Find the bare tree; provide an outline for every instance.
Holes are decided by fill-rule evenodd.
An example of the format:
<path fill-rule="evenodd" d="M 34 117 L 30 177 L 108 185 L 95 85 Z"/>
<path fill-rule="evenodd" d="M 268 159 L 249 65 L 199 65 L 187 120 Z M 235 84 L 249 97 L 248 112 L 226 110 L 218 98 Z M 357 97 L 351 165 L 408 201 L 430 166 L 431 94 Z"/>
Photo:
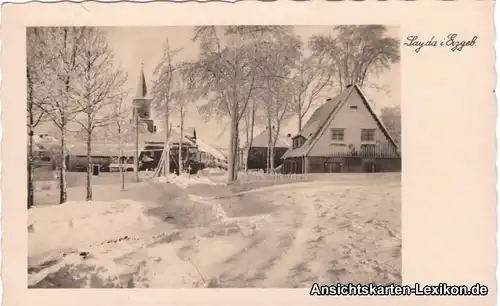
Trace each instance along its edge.
<path fill-rule="evenodd" d="M 256 118 L 258 107 L 258 103 L 254 97 L 249 102 L 249 103 L 243 117 L 244 121 L 245 135 L 246 136 L 245 149 L 244 168 L 245 172 L 249 171 L 248 170 L 248 164 L 250 152 L 253 142 L 255 126 L 256 126 Z"/>
<path fill-rule="evenodd" d="M 300 59 L 295 70 L 292 74 L 293 94 L 294 92 L 292 107 L 295 109 L 298 120 L 298 132 L 300 133 L 302 129 L 304 115 L 306 115 L 315 101 L 324 93 L 328 91 L 333 87 L 334 73 L 330 65 L 313 56 Z"/>
<path fill-rule="evenodd" d="M 182 154 L 183 150 L 184 132 L 184 121 L 186 113 L 186 109 L 184 104 L 181 102 L 178 106 L 178 109 L 180 121 L 180 136 L 178 148 L 178 160 L 179 174 L 183 173 L 184 169 L 183 168 L 183 158 Z"/>
<path fill-rule="evenodd" d="M 390 134 L 394 139 L 399 146 L 401 145 L 401 112 L 399 104 L 398 106 L 388 107 L 382 108 L 381 113 L 381 119 Z"/>
<path fill-rule="evenodd" d="M 292 102 L 293 96 L 293 92 L 291 88 L 293 85 L 294 80 L 288 79 L 270 79 L 267 83 L 269 87 L 268 90 L 268 96 L 267 103 L 262 104 L 265 111 L 268 129 L 267 169 L 268 173 L 274 170 L 274 150 L 279 137 L 283 121 L 289 118 L 293 115 Z"/>
<path fill-rule="evenodd" d="M 157 77 L 153 84 L 152 90 L 153 94 L 153 105 L 164 117 L 164 134 L 165 138 L 164 163 L 164 175 L 168 176 L 170 169 L 170 137 L 171 127 L 170 118 L 172 106 L 173 94 L 173 84 L 174 74 L 178 67 L 174 64 L 175 56 L 182 50 L 178 49 L 171 49 L 168 38 L 167 38 L 164 45 L 163 56 L 161 60 L 156 67 L 154 74 L 158 76 Z"/>
<path fill-rule="evenodd" d="M 124 156 L 123 152 L 124 132 L 124 124 L 130 121 L 126 119 L 130 117 L 131 112 L 125 110 L 123 106 L 123 99 L 120 99 L 115 108 L 115 114 L 114 114 L 117 131 L 117 135 L 119 140 L 119 157 L 118 159 L 120 172 L 121 182 L 121 191 L 125 191 L 125 173 L 126 169 L 124 169 L 124 162 L 123 158 Z"/>
<path fill-rule="evenodd" d="M 270 63 L 266 68 L 266 77 L 264 78 L 263 87 L 260 91 L 262 96 L 261 100 L 262 107 L 264 111 L 268 129 L 267 167 L 267 171 L 270 172 L 274 170 L 274 149 L 279 136 L 283 120 L 287 119 L 293 114 L 292 109 L 292 101 L 294 97 L 294 87 L 297 81 L 293 77 L 292 73 L 302 54 L 301 44 L 297 43 L 295 49 L 291 49 L 286 52 L 274 54 L 268 61 Z M 299 37 L 292 36 L 296 41 L 300 41 Z M 278 40 L 281 44 L 286 42 Z"/>
<path fill-rule="evenodd" d="M 130 118 L 132 117 L 132 108 L 124 103 L 125 92 L 121 94 L 121 98 L 115 100 L 111 107 L 110 124 L 94 132 L 100 132 L 101 139 L 110 140 L 114 145 L 118 143 L 118 161 L 121 180 L 121 191 L 125 191 L 125 173 L 127 170 L 125 166 L 124 159 L 129 155 L 125 155 L 123 145 L 127 142 L 132 142 L 135 128 L 132 126 Z"/>
<path fill-rule="evenodd" d="M 179 168 L 179 173 L 183 173 L 183 159 L 182 154 L 184 137 L 184 123 L 189 105 L 196 101 L 196 100 L 199 95 L 196 90 L 196 89 L 189 85 L 194 83 L 193 76 L 190 70 L 193 64 L 185 62 L 178 65 L 176 70 L 173 75 L 172 84 L 173 88 L 172 95 L 172 99 L 174 110 L 179 116 L 180 127 L 179 152 L 178 158 Z M 189 155 L 189 151 L 187 151 L 187 155 Z"/>
<path fill-rule="evenodd" d="M 127 77 L 121 70 L 116 68 L 114 62 L 114 55 L 108 47 L 107 40 L 104 34 L 98 29 L 89 27 L 84 29 L 84 38 L 81 42 L 78 58 L 82 68 L 82 76 L 79 84 L 76 88 L 75 97 L 76 104 L 78 104 L 82 111 L 81 116 L 75 116 L 74 122 L 78 123 L 85 135 L 87 150 L 87 168 L 86 191 L 86 201 L 92 200 L 92 137 L 95 130 L 113 123 L 113 116 L 116 115 L 113 111 L 113 104 L 122 99 L 123 95 L 122 89 Z"/>
<path fill-rule="evenodd" d="M 351 84 L 356 84 L 362 87 L 365 86 L 370 76 L 375 76 L 382 71 L 390 68 L 390 65 L 400 61 L 399 45 L 399 40 L 388 35 L 388 28 L 381 25 L 347 25 L 343 26 L 335 26 L 332 35 L 316 35 L 311 38 L 309 44 L 312 50 L 314 56 L 320 59 L 325 63 L 329 63 L 336 73 L 338 84 L 342 90 Z"/>
<path fill-rule="evenodd" d="M 27 118 L 28 142 L 27 183 L 28 191 L 27 204 L 28 208 L 32 208 L 34 201 L 34 191 L 33 180 L 34 160 L 35 162 L 33 143 L 34 129 L 43 121 L 46 116 L 42 109 L 49 97 L 45 86 L 42 85 L 44 78 L 44 73 L 50 60 L 44 53 L 44 31 L 34 27 L 26 29 L 26 44 L 27 62 L 26 66 L 27 88 Z"/>
<path fill-rule="evenodd" d="M 66 180 L 66 158 L 67 154 L 66 143 L 66 135 L 68 132 L 68 124 L 75 114 L 81 112 L 81 107 L 75 101 L 75 89 L 80 80 L 82 71 L 79 59 L 81 45 L 85 38 L 85 33 L 86 29 L 81 27 L 52 27 L 44 29 L 44 34 L 41 40 L 36 43 L 44 50 L 39 51 L 48 57 L 48 64 L 44 70 L 41 86 L 45 86 L 45 89 L 49 96 L 45 103 L 39 106 L 47 117 L 55 126 L 59 131 L 59 151 L 57 164 L 58 170 L 60 195 L 59 200 L 61 204 L 67 201 Z"/>
<path fill-rule="evenodd" d="M 292 34 L 291 27 L 275 26 L 233 26 L 223 27 L 206 26 L 195 28 L 195 36 L 193 40 L 200 43 L 200 53 L 199 60 L 192 67 L 196 86 L 202 89 L 202 96 L 207 99 L 208 103 L 199 108 L 200 112 L 208 117 L 215 117 L 228 116 L 230 120 L 230 135 L 228 155 L 228 180 L 233 181 L 237 179 L 236 163 L 239 134 L 239 124 L 255 91 L 260 87 L 267 74 L 265 67 L 271 64 L 273 55 L 280 53 L 286 53 L 297 49 L 301 42 L 296 40 Z"/>

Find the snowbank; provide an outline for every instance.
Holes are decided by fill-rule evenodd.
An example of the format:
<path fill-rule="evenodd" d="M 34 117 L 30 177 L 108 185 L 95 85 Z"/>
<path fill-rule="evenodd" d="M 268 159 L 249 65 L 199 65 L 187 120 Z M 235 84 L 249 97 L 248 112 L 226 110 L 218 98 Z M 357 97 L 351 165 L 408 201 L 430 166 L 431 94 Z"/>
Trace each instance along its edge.
<path fill-rule="evenodd" d="M 126 200 L 121 200 L 114 202 L 70 202 L 60 205 L 37 207 L 29 210 L 28 219 L 30 230 L 28 241 L 29 245 L 29 255 L 35 255 L 45 252 L 75 248 L 81 246 L 88 246 L 99 242 L 122 237 L 141 230 L 150 228 L 160 221 L 145 214 L 145 207 L 143 203 Z"/>
<path fill-rule="evenodd" d="M 178 186 L 179 187 L 184 189 L 191 185 L 202 184 L 215 186 L 216 185 L 221 185 L 218 183 L 213 181 L 206 177 L 193 175 L 190 176 L 186 174 L 182 174 L 178 176 L 173 174 L 172 174 L 167 177 L 163 177 L 155 178 L 155 182 L 160 183 L 172 183 Z"/>
<path fill-rule="evenodd" d="M 219 168 L 206 168 L 202 170 L 204 171 L 202 172 L 209 174 L 214 173 L 218 173 L 216 174 L 220 173 L 225 172 L 227 171 Z"/>

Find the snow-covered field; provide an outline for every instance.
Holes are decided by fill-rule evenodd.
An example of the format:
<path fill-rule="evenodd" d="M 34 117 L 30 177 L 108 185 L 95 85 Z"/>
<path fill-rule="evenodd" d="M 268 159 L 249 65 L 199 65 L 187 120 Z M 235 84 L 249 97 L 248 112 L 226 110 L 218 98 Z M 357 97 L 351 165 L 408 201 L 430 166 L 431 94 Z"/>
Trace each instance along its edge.
<path fill-rule="evenodd" d="M 61 205 L 39 207 L 29 211 L 29 287 L 150 287 L 154 288 L 177 287 L 308 287 L 314 282 L 396 283 L 401 281 L 401 186 L 400 175 L 366 178 L 357 180 L 352 175 L 346 184 L 342 179 L 284 184 L 235 193 L 227 190 L 228 186 L 214 183 L 207 177 L 180 177 L 165 182 L 158 180 L 137 187 L 134 192 L 148 194 L 147 200 L 121 200 L 102 202 L 74 202 Z M 207 197 L 206 188 L 224 195 Z M 165 202 L 153 200 L 166 197 Z"/>

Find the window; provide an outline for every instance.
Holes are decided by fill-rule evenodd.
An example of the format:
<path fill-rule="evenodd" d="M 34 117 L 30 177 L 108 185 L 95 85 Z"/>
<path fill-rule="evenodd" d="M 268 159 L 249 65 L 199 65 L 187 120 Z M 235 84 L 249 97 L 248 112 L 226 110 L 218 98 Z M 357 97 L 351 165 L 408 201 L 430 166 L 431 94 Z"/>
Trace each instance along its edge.
<path fill-rule="evenodd" d="M 358 107 L 355 105 L 353 105 L 349 107 L 351 108 L 349 109 L 353 110 L 357 110 Z"/>
<path fill-rule="evenodd" d="M 306 139 L 302 136 L 296 136 L 298 137 L 293 138 L 292 149 L 298 148 L 302 146 L 304 144 L 305 140 Z"/>
<path fill-rule="evenodd" d="M 344 129 L 331 129 L 331 136 L 332 140 L 337 141 L 344 141 Z"/>
<path fill-rule="evenodd" d="M 371 141 L 375 141 L 375 129 L 362 129 L 361 134 L 361 141 L 365 141 L 369 142 Z"/>

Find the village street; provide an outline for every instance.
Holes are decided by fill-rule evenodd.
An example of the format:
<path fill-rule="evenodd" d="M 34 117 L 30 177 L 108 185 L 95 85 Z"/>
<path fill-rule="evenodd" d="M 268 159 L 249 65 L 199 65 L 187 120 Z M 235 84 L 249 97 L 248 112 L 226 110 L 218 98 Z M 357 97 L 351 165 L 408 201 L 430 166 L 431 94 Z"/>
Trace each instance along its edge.
<path fill-rule="evenodd" d="M 280 183 L 259 182 L 230 186 L 221 183 L 224 173 L 208 173 L 204 176 L 187 178 L 179 177 L 167 183 L 157 179 L 127 184 L 127 190 L 121 196 L 117 185 L 95 186 L 93 202 L 70 202 L 64 204 L 35 207 L 29 211 L 29 243 L 28 282 L 30 287 L 47 288 L 94 287 L 149 287 L 153 288 L 184 287 L 308 287 L 314 282 L 399 283 L 401 266 L 401 185 L 400 174 L 354 174 L 340 177 L 325 175 L 323 180 Z M 113 201 L 113 192 L 118 195 Z"/>

